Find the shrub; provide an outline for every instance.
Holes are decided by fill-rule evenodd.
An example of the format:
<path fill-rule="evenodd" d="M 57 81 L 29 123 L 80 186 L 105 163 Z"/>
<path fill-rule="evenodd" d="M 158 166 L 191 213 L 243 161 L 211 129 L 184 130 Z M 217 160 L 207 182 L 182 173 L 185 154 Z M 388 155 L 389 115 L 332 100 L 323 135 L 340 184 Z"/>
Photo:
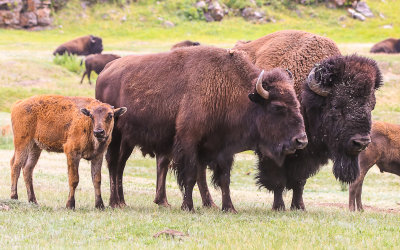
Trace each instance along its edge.
<path fill-rule="evenodd" d="M 74 55 L 71 55 L 66 54 L 62 55 L 56 55 L 53 60 L 54 63 L 63 67 L 67 69 L 72 72 L 76 73 L 77 74 L 81 74 L 83 71 L 84 65 L 82 68 L 80 58 Z"/>

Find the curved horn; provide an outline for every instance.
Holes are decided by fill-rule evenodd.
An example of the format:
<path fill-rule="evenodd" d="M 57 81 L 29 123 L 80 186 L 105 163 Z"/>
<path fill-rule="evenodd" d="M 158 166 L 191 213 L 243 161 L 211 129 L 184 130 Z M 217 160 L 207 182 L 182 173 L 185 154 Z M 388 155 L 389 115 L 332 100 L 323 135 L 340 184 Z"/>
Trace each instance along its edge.
<path fill-rule="evenodd" d="M 269 92 L 262 87 L 262 82 L 264 71 L 265 70 L 262 70 L 257 80 L 256 86 L 256 90 L 258 94 L 262 97 L 267 100 L 269 97 Z"/>
<path fill-rule="evenodd" d="M 286 67 L 286 71 L 289 76 L 290 79 L 293 79 L 293 75 L 291 71 L 287 68 Z"/>
<path fill-rule="evenodd" d="M 328 96 L 328 95 L 330 92 L 330 90 L 322 87 L 316 80 L 315 77 L 315 68 L 313 68 L 309 75 L 307 79 L 307 82 L 308 86 L 312 91 L 321 96 Z"/>

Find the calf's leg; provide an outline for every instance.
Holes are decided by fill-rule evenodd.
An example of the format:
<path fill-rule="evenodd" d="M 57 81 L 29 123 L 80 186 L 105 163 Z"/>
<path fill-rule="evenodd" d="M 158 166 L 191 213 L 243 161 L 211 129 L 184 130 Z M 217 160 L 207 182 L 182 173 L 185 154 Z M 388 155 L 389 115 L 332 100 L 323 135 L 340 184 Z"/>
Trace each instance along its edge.
<path fill-rule="evenodd" d="M 17 187 L 18 181 L 18 177 L 19 179 L 21 169 L 25 164 L 29 156 L 28 145 L 25 147 L 19 147 L 15 149 L 14 155 L 11 160 L 10 162 L 11 168 L 11 199 L 18 199 Z"/>
<path fill-rule="evenodd" d="M 29 153 L 28 159 L 23 169 L 23 172 L 25 184 L 27 189 L 28 201 L 37 204 L 37 202 L 34 191 L 33 186 L 33 180 L 32 176 L 34 168 L 35 167 L 40 156 L 42 150 L 35 144 L 34 144 L 31 149 Z"/>
<path fill-rule="evenodd" d="M 83 82 L 84 78 L 87 73 L 86 69 L 82 76 L 80 83 L 81 85 Z"/>
<path fill-rule="evenodd" d="M 168 202 L 166 194 L 166 177 L 168 172 L 168 168 L 170 161 L 170 160 L 167 156 L 163 155 L 156 155 L 157 169 L 156 195 L 154 201 L 154 203 L 158 204 L 159 206 L 170 207 L 170 205 Z"/>
<path fill-rule="evenodd" d="M 71 153 L 67 153 L 68 172 L 69 186 L 69 193 L 68 200 L 65 206 L 69 209 L 75 209 L 75 191 L 77 186 L 79 182 L 79 175 L 78 171 L 80 158 L 77 156 Z"/>
<path fill-rule="evenodd" d="M 101 170 L 103 159 L 103 154 L 100 154 L 91 161 L 91 171 L 92 181 L 94 186 L 95 192 L 95 207 L 99 209 L 104 209 L 104 204 L 101 195 Z"/>

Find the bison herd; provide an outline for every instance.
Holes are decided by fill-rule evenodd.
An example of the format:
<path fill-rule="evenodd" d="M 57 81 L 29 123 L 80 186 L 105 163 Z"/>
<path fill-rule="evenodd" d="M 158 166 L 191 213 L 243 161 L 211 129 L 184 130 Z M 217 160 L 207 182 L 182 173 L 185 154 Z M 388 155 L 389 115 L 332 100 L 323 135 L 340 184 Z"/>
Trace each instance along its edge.
<path fill-rule="evenodd" d="M 362 182 L 369 168 L 376 164 L 383 171 L 400 174 L 400 126 L 371 120 L 371 112 L 375 106 L 375 92 L 382 84 L 381 72 L 374 60 L 357 55 L 343 56 L 333 40 L 303 31 L 279 31 L 253 41 L 239 42 L 230 50 L 201 45 L 196 42 L 184 41 L 173 46 L 169 52 L 121 57 L 109 54 L 101 54 L 103 47 L 101 38 L 93 36 L 81 37 L 59 46 L 53 54 L 67 54 L 90 55 L 85 59 L 86 70 L 81 80 L 93 70 L 100 73 L 96 83 L 95 99 L 57 96 L 36 96 L 20 101 L 13 105 L 11 113 L 15 150 L 11 163 L 11 199 L 18 199 L 17 182 L 22 168 L 30 202 L 36 202 L 32 181 L 32 173 L 42 150 L 65 153 L 67 157 L 69 185 L 70 190 L 66 208 L 75 208 L 74 193 L 79 181 L 78 166 L 81 158 L 91 161 L 92 178 L 95 191 L 95 208 L 104 208 L 101 196 L 101 166 L 105 152 L 110 179 L 110 207 L 124 207 L 123 174 L 126 163 L 134 148 L 139 148 L 141 152 L 157 158 L 157 180 L 155 202 L 161 206 L 169 206 L 166 194 L 166 176 L 169 168 L 173 169 L 183 194 L 182 210 L 193 210 L 192 191 L 197 182 L 204 206 L 216 207 L 207 186 L 206 169 L 212 170 L 212 183 L 222 190 L 222 211 L 236 212 L 230 196 L 230 174 L 235 154 L 247 150 L 253 150 L 258 158 L 257 184 L 274 192 L 273 210 L 285 210 L 282 194 L 284 190 L 293 190 L 291 209 L 304 209 L 303 192 L 307 179 L 318 172 L 329 160 L 333 160 L 333 173 L 338 180 L 350 184 L 349 208 L 354 211 L 356 200 L 358 209 L 362 211 L 361 196 Z"/>

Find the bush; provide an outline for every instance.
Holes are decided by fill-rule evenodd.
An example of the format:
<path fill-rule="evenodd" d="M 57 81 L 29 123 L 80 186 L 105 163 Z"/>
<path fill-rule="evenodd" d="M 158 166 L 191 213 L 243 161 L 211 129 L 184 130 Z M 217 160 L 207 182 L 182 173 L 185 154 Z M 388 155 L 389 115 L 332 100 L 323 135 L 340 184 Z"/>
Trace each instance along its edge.
<path fill-rule="evenodd" d="M 81 62 L 80 58 L 74 55 L 71 55 L 65 54 L 63 55 L 56 55 L 53 60 L 54 63 L 63 67 L 67 69 L 72 72 L 76 73 L 77 74 L 81 74 L 83 71 L 84 66 L 80 66 Z"/>

